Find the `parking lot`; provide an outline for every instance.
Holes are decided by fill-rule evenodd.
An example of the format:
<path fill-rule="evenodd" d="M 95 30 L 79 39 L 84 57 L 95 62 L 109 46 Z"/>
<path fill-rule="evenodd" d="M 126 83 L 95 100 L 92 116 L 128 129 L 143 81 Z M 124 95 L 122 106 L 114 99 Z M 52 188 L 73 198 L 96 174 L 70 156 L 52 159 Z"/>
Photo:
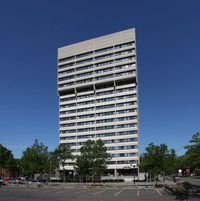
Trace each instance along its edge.
<path fill-rule="evenodd" d="M 162 189 L 155 189 L 147 190 L 143 189 L 139 190 L 133 189 L 90 189 L 92 190 L 86 189 L 62 189 L 28 188 L 3 187 L 0 190 L 0 200 L 3 201 L 37 201 L 65 201 L 103 201 L 135 201 L 133 200 L 142 201 L 166 201 L 177 200 L 175 197 L 167 193 Z"/>

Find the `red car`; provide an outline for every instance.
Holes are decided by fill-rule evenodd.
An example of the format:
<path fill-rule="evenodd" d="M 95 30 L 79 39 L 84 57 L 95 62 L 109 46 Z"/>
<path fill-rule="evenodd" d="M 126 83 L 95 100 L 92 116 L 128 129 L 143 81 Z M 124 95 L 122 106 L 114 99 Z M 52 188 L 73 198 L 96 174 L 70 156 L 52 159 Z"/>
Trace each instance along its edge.
<path fill-rule="evenodd" d="M 11 177 L 7 177 L 3 180 L 5 181 L 9 181 L 13 179 Z"/>

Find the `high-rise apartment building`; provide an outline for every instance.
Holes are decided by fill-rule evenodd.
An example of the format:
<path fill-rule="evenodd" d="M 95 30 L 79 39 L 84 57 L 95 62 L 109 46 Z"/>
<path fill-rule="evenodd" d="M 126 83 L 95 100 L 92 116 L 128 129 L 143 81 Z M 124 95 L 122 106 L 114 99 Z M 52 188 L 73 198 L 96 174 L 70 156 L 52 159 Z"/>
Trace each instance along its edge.
<path fill-rule="evenodd" d="M 58 49 L 58 85 L 59 107 L 59 132 L 60 144 L 66 144 L 70 145 L 74 155 L 80 154 L 80 149 L 85 143 L 89 139 L 93 140 L 102 139 L 107 147 L 107 151 L 111 154 L 112 159 L 108 164 L 107 174 L 114 175 L 127 175 L 132 171 L 131 166 L 135 167 L 139 160 L 139 132 L 138 109 L 138 97 L 136 47 L 135 28 L 100 37 L 63 47 Z M 65 169 L 73 171 L 73 161 L 66 161 Z"/>

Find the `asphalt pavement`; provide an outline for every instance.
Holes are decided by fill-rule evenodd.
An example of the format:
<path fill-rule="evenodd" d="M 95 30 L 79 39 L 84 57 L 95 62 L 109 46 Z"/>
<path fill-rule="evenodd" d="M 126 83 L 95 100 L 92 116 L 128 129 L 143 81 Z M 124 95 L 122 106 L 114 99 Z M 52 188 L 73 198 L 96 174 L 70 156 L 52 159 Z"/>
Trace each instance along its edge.
<path fill-rule="evenodd" d="M 60 201 L 67 201 L 65 200 L 72 201 L 152 201 L 173 201 L 177 200 L 175 197 L 167 193 L 162 189 L 154 189 L 148 190 L 140 189 L 142 190 L 130 189 L 90 189 L 92 190 L 86 189 L 77 189 L 79 190 L 71 189 L 59 189 L 29 188 L 18 188 L 8 187 L 0 188 L 0 200 L 3 201 Z"/>
<path fill-rule="evenodd" d="M 200 186 L 200 179 L 196 179 L 187 177 L 180 177 L 180 181 L 186 181 L 192 184 L 192 185 L 199 186 Z"/>

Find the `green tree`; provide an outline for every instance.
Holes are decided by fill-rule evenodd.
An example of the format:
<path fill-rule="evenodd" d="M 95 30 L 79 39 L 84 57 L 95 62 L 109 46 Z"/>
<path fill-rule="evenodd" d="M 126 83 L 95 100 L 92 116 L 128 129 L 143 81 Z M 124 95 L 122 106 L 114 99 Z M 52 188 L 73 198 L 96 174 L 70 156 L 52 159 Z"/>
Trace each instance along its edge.
<path fill-rule="evenodd" d="M 39 144 L 38 140 L 36 138 L 34 144 L 30 147 L 27 148 L 23 153 L 21 160 L 21 164 L 26 174 L 31 175 L 36 173 L 40 173 L 41 174 L 44 172 L 48 172 L 49 170 L 49 156 L 48 147 L 46 146 L 42 143 Z"/>
<path fill-rule="evenodd" d="M 64 175 L 63 177 L 64 179 L 64 183 L 65 181 L 65 168 L 64 168 L 66 160 L 70 160 L 69 159 L 73 160 L 74 158 L 74 157 L 71 150 L 70 146 L 64 144 L 60 144 L 54 151 L 54 159 L 55 157 L 62 167 Z"/>
<path fill-rule="evenodd" d="M 74 167 L 76 172 L 79 176 L 81 181 L 83 182 L 85 179 L 86 178 L 87 178 L 91 176 L 90 171 L 91 166 L 90 164 L 90 160 L 89 162 L 88 157 L 80 155 L 81 156 L 77 156 L 76 159 L 75 165 Z"/>
<path fill-rule="evenodd" d="M 107 149 L 104 145 L 103 141 L 100 139 L 96 141 L 88 140 L 85 145 L 81 147 L 81 155 L 77 157 L 77 159 L 74 167 L 77 173 L 81 176 L 83 182 L 85 179 L 85 177 L 92 177 L 92 175 L 95 183 L 97 179 L 97 178 L 101 176 L 105 171 L 107 166 L 106 167 L 106 163 L 111 159 L 111 157 L 109 153 L 107 153 Z"/>
<path fill-rule="evenodd" d="M 191 140 L 188 142 L 193 144 L 191 145 L 185 146 L 186 149 L 188 149 L 185 155 L 187 163 L 187 165 L 191 167 L 191 168 L 195 170 L 195 168 L 200 168 L 200 134 L 199 132 L 197 133 L 192 136 L 192 140 Z"/>
<path fill-rule="evenodd" d="M 54 170 L 59 167 L 59 159 L 55 152 L 56 148 L 54 151 L 50 152 L 49 153 L 49 167 L 50 165 L 49 170 L 50 174 L 51 174 L 56 171 Z"/>
<path fill-rule="evenodd" d="M 141 169 L 153 175 L 157 176 L 162 173 L 163 177 L 164 180 L 165 178 L 165 174 L 168 173 L 168 174 L 173 173 L 176 167 L 176 156 L 174 148 L 169 151 L 167 145 L 165 144 L 160 144 L 160 146 L 151 143 L 148 145 L 149 146 L 145 148 L 146 152 L 143 156 L 142 159 L 140 166 Z"/>
<path fill-rule="evenodd" d="M 4 170 L 4 175 L 6 175 L 6 169 L 9 170 L 10 170 L 14 167 L 15 163 L 14 162 L 14 158 L 11 151 L 7 149 L 7 148 L 0 144 L 0 168 L 3 168 Z"/>

